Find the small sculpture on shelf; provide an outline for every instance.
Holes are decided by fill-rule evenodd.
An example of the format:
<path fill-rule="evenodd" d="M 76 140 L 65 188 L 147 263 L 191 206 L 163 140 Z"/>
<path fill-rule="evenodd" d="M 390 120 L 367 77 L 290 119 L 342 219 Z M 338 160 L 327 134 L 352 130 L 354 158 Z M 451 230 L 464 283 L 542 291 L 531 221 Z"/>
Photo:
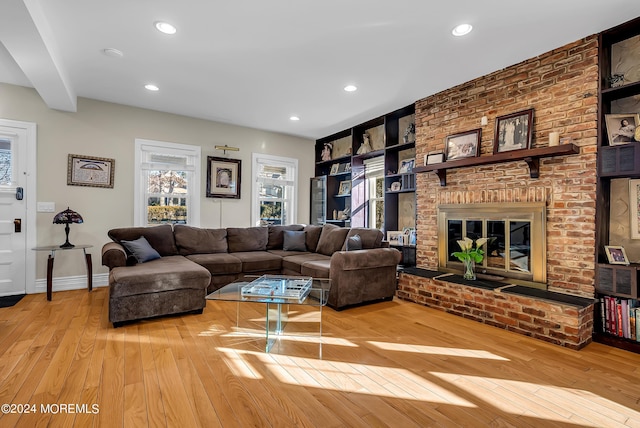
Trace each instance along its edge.
<path fill-rule="evenodd" d="M 368 153 L 372 151 L 372 147 L 370 144 L 370 137 L 368 133 L 364 133 L 363 136 L 363 142 L 357 151 L 357 155 L 360 155 Z"/>
<path fill-rule="evenodd" d="M 325 143 L 322 150 L 321 155 L 321 160 L 323 161 L 327 161 L 332 159 L 332 154 L 333 144 L 331 143 Z"/>

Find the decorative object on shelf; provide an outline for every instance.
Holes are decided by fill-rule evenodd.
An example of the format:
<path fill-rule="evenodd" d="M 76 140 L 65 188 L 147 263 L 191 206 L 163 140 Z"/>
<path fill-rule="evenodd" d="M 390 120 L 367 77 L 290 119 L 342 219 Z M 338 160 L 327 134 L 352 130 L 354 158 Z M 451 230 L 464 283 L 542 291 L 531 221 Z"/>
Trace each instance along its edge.
<path fill-rule="evenodd" d="M 460 260 L 463 264 L 463 278 L 469 280 L 476 280 L 475 267 L 475 263 L 482 263 L 484 252 L 481 247 L 487 242 L 487 238 L 478 238 L 475 242 L 475 249 L 474 246 L 474 242 L 470 237 L 466 237 L 462 240 L 458 240 L 457 242 L 461 250 L 451 254 Z"/>
<path fill-rule="evenodd" d="M 372 148 L 370 142 L 370 137 L 368 133 L 364 133 L 363 136 L 363 142 L 356 152 L 357 155 L 360 155 L 368 153 L 372 151 Z"/>
<path fill-rule="evenodd" d="M 215 198 L 227 198 L 240 199 L 241 179 L 241 160 L 207 156 L 207 172 L 206 197 Z"/>
<path fill-rule="evenodd" d="M 114 169 L 115 159 L 68 154 L 67 185 L 71 185 L 108 188 L 113 188 L 114 184 Z"/>
<path fill-rule="evenodd" d="M 609 78 L 610 87 L 614 88 L 617 87 L 624 85 L 624 74 L 612 74 Z"/>
<path fill-rule="evenodd" d="M 636 127 L 634 139 L 639 142 L 640 142 L 640 127 Z"/>
<path fill-rule="evenodd" d="M 72 248 L 75 246 L 69 242 L 70 223 L 74 223 L 79 224 L 83 223 L 83 219 L 80 214 L 72 210 L 68 207 L 67 209 L 55 215 L 53 220 L 53 224 L 65 224 L 65 231 L 66 239 L 64 244 L 60 245 L 60 248 Z"/>
<path fill-rule="evenodd" d="M 330 173 L 330 175 L 334 175 L 338 173 L 339 171 L 340 164 L 336 163 L 334 163 L 331 168 Z"/>
<path fill-rule="evenodd" d="M 341 181 L 339 187 L 338 195 L 342 196 L 349 195 L 351 191 L 351 181 L 349 180 L 344 180 L 346 181 Z"/>
<path fill-rule="evenodd" d="M 333 145 L 332 143 L 324 143 L 323 148 L 321 152 L 321 160 L 323 161 L 327 161 L 332 159 L 332 155 Z"/>
<path fill-rule="evenodd" d="M 347 204 L 342 212 L 342 217 L 340 217 L 341 220 L 345 220 L 349 219 L 350 215 L 350 206 L 348 205 Z"/>
<path fill-rule="evenodd" d="M 401 231 L 387 231 L 387 240 L 389 243 L 389 245 L 396 246 L 402 246 L 403 244 L 403 232 Z"/>
<path fill-rule="evenodd" d="M 338 220 L 338 211 L 335 209 L 334 209 L 332 214 L 333 214 L 332 216 L 333 220 Z"/>
<path fill-rule="evenodd" d="M 396 182 L 391 183 L 390 190 L 393 191 L 400 191 L 401 189 L 401 182 L 398 181 Z"/>
<path fill-rule="evenodd" d="M 568 136 L 569 137 L 564 137 L 560 138 L 560 145 L 569 144 L 573 144 L 573 140 L 572 137 Z"/>
<path fill-rule="evenodd" d="M 559 132 L 550 132 L 549 135 L 549 146 L 558 146 L 560 142 L 560 136 Z"/>
<path fill-rule="evenodd" d="M 627 114 L 609 114 L 605 115 L 605 120 L 609 144 L 611 146 L 625 144 L 634 141 L 635 137 L 636 129 L 640 123 L 640 115 L 636 113 L 629 113 Z"/>
<path fill-rule="evenodd" d="M 621 246 L 615 246 L 605 245 L 605 252 L 607 256 L 609 264 L 614 264 L 629 265 L 629 261 L 626 254 L 625 249 Z"/>
<path fill-rule="evenodd" d="M 425 165 L 429 165 L 438 163 L 442 163 L 444 160 L 444 153 L 440 152 L 430 152 L 429 154 L 425 155 L 424 163 Z"/>
<path fill-rule="evenodd" d="M 630 228 L 630 239 L 640 239 L 640 211 L 639 207 L 640 201 L 640 179 L 629 179 L 629 194 Z"/>
<path fill-rule="evenodd" d="M 414 167 L 415 161 L 414 157 L 410 159 L 406 159 L 401 161 L 400 167 L 399 169 L 399 173 L 411 173 Z"/>
<path fill-rule="evenodd" d="M 475 129 L 473 130 L 447 136 L 445 140 L 445 148 L 446 160 L 452 160 L 470 157 L 475 157 L 479 156 L 480 143 L 481 139 L 481 129 Z"/>
<path fill-rule="evenodd" d="M 387 175 L 395 175 L 396 173 L 396 171 L 390 169 L 388 170 L 387 171 Z"/>
<path fill-rule="evenodd" d="M 345 165 L 344 172 L 350 172 L 351 170 L 351 163 L 349 162 L 348 161 Z"/>
<path fill-rule="evenodd" d="M 494 141 L 494 154 L 509 151 L 527 149 L 531 147 L 533 116 L 533 109 L 529 109 L 518 112 L 501 116 L 496 119 L 496 123 Z"/>
<path fill-rule="evenodd" d="M 406 144 L 412 141 L 415 141 L 415 123 L 410 123 L 406 129 L 404 134 L 403 137 L 403 143 Z M 411 138 L 413 135 L 413 139 Z"/>

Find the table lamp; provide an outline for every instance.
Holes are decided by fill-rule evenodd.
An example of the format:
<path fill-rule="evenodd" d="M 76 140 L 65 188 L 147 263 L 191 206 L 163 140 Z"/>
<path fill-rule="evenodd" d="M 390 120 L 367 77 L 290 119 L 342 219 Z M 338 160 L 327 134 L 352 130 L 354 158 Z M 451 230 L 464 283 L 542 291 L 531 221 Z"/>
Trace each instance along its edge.
<path fill-rule="evenodd" d="M 72 210 L 68 207 L 67 209 L 55 215 L 53 220 L 53 224 L 65 224 L 66 240 L 64 244 L 60 245 L 60 248 L 72 248 L 75 246 L 69 242 L 69 233 L 70 229 L 69 225 L 72 223 L 83 223 L 83 219 L 80 214 Z"/>

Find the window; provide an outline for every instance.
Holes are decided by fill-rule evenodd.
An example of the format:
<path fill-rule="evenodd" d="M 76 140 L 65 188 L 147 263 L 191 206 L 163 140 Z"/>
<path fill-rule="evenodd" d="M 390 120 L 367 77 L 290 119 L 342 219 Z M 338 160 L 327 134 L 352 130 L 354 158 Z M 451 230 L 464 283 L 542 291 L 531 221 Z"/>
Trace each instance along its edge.
<path fill-rule="evenodd" d="M 136 139 L 135 158 L 136 171 L 135 178 L 134 225 L 141 226 L 175 223 L 199 226 L 200 218 L 200 147 L 173 143 Z"/>
<path fill-rule="evenodd" d="M 364 161 L 365 169 L 365 174 L 367 186 L 368 220 L 367 226 L 381 230 L 384 229 L 384 157 L 383 156 L 372 158 Z"/>
<path fill-rule="evenodd" d="M 252 158 L 252 181 L 253 185 L 252 196 L 252 225 L 286 225 L 296 223 L 297 175 L 298 163 L 296 159 L 253 153 Z"/>
<path fill-rule="evenodd" d="M 11 140 L 7 139 L 0 139 L 0 185 L 11 185 L 13 181 L 12 174 L 13 169 L 12 166 L 13 160 L 12 155 Z"/>

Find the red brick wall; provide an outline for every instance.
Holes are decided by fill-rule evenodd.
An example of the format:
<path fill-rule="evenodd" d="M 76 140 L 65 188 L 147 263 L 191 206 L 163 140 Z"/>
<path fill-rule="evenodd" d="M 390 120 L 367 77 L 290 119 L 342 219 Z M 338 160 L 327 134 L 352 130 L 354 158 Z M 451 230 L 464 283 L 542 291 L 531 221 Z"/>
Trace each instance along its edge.
<path fill-rule="evenodd" d="M 534 112 L 532 148 L 548 146 L 548 132 L 557 131 L 563 137 L 570 137 L 581 150 L 581 154 L 540 159 L 540 179 L 530 179 L 526 162 L 520 161 L 448 170 L 446 187 L 441 187 L 435 173 L 417 173 L 417 265 L 434 270 L 438 265 L 436 210 L 438 203 L 528 202 L 543 201 L 547 203 L 547 275 L 549 290 L 589 297 L 594 295 L 595 219 L 597 128 L 598 59 L 598 36 L 591 36 L 531 59 L 418 101 L 416 105 L 416 159 L 420 160 L 431 150 L 443 150 L 445 136 L 482 127 L 481 156 L 490 156 L 493 152 L 495 117 L 533 108 Z M 480 127 L 482 116 L 488 117 L 488 125 Z"/>

